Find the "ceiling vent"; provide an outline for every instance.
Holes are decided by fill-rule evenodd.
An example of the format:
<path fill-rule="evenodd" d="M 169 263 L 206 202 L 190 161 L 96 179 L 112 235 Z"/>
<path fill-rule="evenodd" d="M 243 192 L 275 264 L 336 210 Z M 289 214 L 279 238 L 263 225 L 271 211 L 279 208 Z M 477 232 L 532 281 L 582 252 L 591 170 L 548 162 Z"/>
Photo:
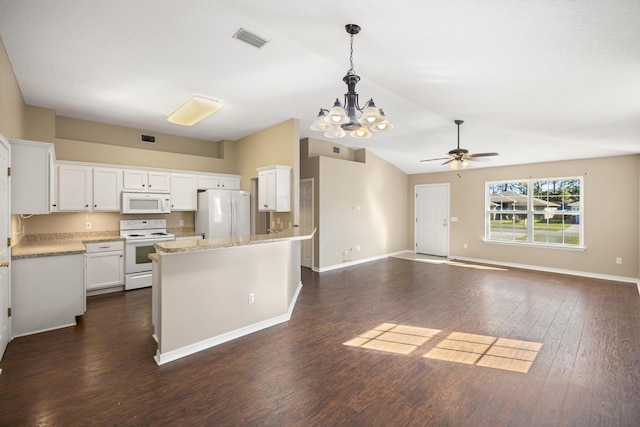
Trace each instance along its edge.
<path fill-rule="evenodd" d="M 268 41 L 250 32 L 249 32 L 242 28 L 240 28 L 232 37 L 242 41 L 255 47 L 260 48 L 268 42 Z"/>
<path fill-rule="evenodd" d="M 144 143 L 153 144 L 155 144 L 156 143 L 155 136 L 142 134 L 140 136 L 140 141 Z"/>

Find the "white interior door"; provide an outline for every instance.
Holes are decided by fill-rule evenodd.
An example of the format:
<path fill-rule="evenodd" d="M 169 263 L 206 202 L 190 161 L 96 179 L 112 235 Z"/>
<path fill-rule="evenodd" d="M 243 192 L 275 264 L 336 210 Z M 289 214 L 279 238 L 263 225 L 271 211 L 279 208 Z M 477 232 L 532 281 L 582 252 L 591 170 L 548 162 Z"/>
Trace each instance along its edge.
<path fill-rule="evenodd" d="M 299 198 L 300 206 L 299 210 L 300 214 L 300 225 L 303 227 L 314 227 L 314 208 L 313 204 L 314 196 L 314 183 L 313 178 L 309 178 L 300 180 L 300 185 Z M 301 240 L 301 266 L 309 268 L 313 268 L 313 239 Z"/>
<path fill-rule="evenodd" d="M 0 262 L 2 266 L 0 269 L 0 360 L 3 355 L 10 338 L 10 319 L 8 316 L 8 311 L 10 298 L 9 273 L 10 249 L 7 244 L 10 230 L 10 191 L 8 175 L 8 168 L 10 164 L 10 146 L 7 140 L 0 134 Z"/>
<path fill-rule="evenodd" d="M 417 253 L 439 256 L 447 256 L 449 247 L 449 184 L 434 184 L 432 185 L 417 185 L 415 193 L 416 197 L 415 202 L 415 247 Z"/>

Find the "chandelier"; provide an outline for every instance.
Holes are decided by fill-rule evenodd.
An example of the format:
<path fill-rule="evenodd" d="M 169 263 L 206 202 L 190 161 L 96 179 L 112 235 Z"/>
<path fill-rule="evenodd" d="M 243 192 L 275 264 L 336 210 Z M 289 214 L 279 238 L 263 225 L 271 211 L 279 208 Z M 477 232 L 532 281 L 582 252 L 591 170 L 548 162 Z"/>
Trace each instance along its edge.
<path fill-rule="evenodd" d="M 384 132 L 391 130 L 393 126 L 385 115 L 382 109 L 377 108 L 372 98 L 364 106 L 360 108 L 356 86 L 360 78 L 355 72 L 353 64 L 353 38 L 362 29 L 356 24 L 347 24 L 345 28 L 350 37 L 350 67 L 343 79 L 347 87 L 347 92 L 344 96 L 344 108 L 338 97 L 330 110 L 322 108 L 311 127 L 312 130 L 324 132 L 324 136 L 330 138 L 341 138 L 346 135 L 346 131 L 350 131 L 350 135 L 356 138 L 371 138 L 371 131 Z"/>

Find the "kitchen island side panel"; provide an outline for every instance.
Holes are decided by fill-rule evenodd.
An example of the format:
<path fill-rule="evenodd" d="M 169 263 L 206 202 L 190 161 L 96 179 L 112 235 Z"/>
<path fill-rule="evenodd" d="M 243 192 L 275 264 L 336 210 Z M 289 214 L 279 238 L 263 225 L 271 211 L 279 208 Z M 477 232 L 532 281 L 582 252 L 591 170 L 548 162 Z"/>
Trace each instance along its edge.
<path fill-rule="evenodd" d="M 293 252 L 299 254 L 299 241 L 286 241 L 265 244 L 241 246 L 212 250 L 167 254 L 159 254 L 160 272 L 158 279 L 158 350 L 161 355 L 211 339 L 221 335 L 287 314 L 294 291 L 300 284 L 299 260 L 293 258 Z M 249 294 L 253 294 L 254 302 L 249 304 Z"/>

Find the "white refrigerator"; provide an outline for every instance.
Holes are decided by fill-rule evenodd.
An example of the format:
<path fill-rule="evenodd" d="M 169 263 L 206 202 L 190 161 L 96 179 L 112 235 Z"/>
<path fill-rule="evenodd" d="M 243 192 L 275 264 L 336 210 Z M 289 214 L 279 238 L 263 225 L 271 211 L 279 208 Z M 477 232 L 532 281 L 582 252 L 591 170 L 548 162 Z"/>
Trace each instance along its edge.
<path fill-rule="evenodd" d="M 246 191 L 230 190 L 219 190 L 213 189 L 198 193 L 198 208 L 195 214 L 195 228 L 197 232 L 201 232 L 205 234 L 204 238 L 226 237 L 245 236 L 250 235 L 250 192 Z"/>

